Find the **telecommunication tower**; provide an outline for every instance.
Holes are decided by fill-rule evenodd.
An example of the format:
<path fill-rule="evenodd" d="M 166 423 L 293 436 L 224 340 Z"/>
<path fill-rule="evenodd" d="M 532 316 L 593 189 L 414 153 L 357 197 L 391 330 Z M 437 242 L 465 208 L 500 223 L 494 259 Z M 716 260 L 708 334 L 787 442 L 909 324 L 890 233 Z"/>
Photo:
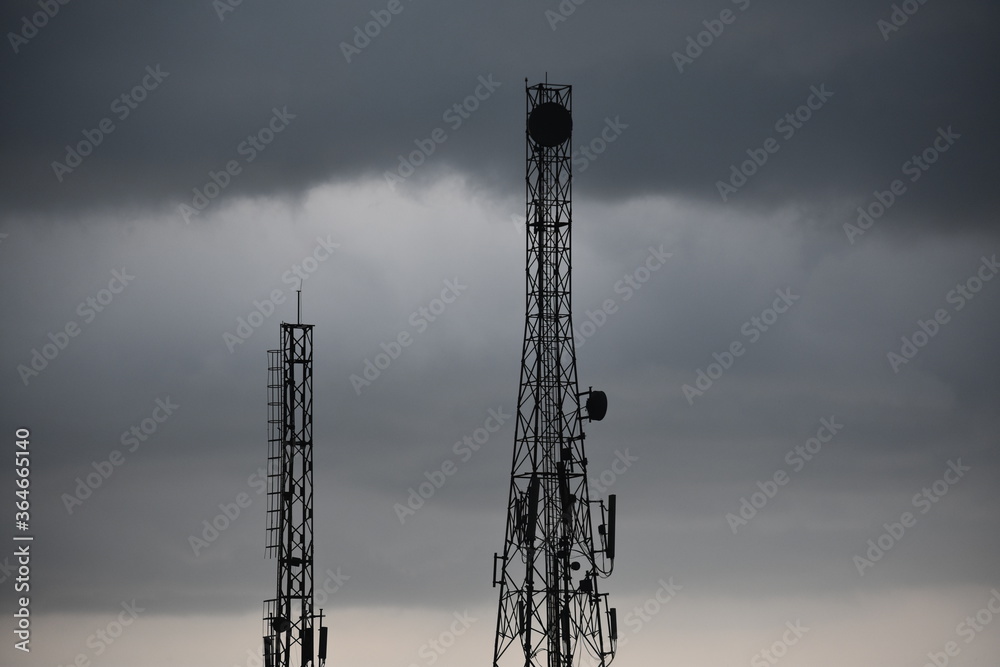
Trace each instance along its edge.
<path fill-rule="evenodd" d="M 493 665 L 522 665 L 526 667 L 569 667 L 592 664 L 604 667 L 612 661 L 617 643 L 617 616 L 597 582 L 611 573 L 615 551 L 615 494 L 607 502 L 589 500 L 582 422 L 603 420 L 608 406 L 605 393 L 598 391 L 579 392 L 571 310 L 571 175 L 572 86 L 543 84 L 527 87 L 526 158 L 527 301 L 517 417 L 504 551 L 494 556 L 493 586 L 500 588 Z M 599 511 L 599 548 L 595 546 L 592 510 Z"/>
<path fill-rule="evenodd" d="M 268 492 L 266 554 L 277 561 L 276 597 L 264 602 L 264 658 L 266 667 L 323 667 L 326 658 L 327 628 L 323 626 L 323 613 L 314 611 L 313 543 L 313 324 L 301 324 L 301 293 L 299 293 L 297 323 L 280 323 L 281 349 L 268 351 L 268 417 L 269 439 L 267 467 Z M 314 638 L 317 628 L 319 632 L 318 656 L 314 650 Z"/>

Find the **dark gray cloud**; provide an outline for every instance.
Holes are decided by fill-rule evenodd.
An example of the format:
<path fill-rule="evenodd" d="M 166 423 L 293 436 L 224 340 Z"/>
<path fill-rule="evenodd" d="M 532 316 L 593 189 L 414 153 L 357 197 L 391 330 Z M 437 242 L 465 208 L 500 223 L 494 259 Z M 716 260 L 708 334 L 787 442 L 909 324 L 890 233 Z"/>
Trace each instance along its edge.
<path fill-rule="evenodd" d="M 455 169 L 506 194 L 518 191 L 518 151 L 507 150 L 520 137 L 521 81 L 545 74 L 575 84 L 578 109 L 575 140 L 582 148 L 600 135 L 606 118 L 619 119 L 628 129 L 578 180 L 593 193 L 616 198 L 656 191 L 717 202 L 717 184 L 771 136 L 779 149 L 729 201 L 769 208 L 789 203 L 860 204 L 901 175 L 902 164 L 931 145 L 939 128 L 952 127 L 962 139 L 905 194 L 896 210 L 927 222 L 947 217 L 949 225 L 987 224 L 995 203 L 990 185 L 995 146 L 996 60 L 990 28 L 998 10 L 986 1 L 926 5 L 886 40 L 876 22 L 890 18 L 891 5 L 743 2 L 581 6 L 553 30 L 538 3 L 509 3 L 489 11 L 454 3 L 431 7 L 408 3 L 349 63 L 343 49 L 379 8 L 360 3 L 282 6 L 243 3 L 219 20 L 210 3 L 155 10 L 109 4 L 65 6 L 36 36 L 2 60 L 6 85 L 3 170 L 7 216 L 47 210 L 136 205 L 173 206 L 186 201 L 230 160 L 244 161 L 240 143 L 266 126 L 277 107 L 296 118 L 221 195 L 297 191 L 326 179 L 382 174 L 440 126 L 448 137 L 414 179 L 419 184 L 442 168 Z M 65 145 L 75 145 L 106 116 L 116 127 L 78 168 L 57 180 L 51 162 L 65 160 Z M 134 110 L 112 102 L 141 82 L 148 65 L 169 73 Z M 482 75 L 502 84 L 468 118 L 444 113 L 474 92 Z M 833 93 L 803 126 L 775 123 L 807 102 L 813 85 Z M 727 8 L 734 20 L 700 52 L 687 45 Z M 3 24 L 14 27 L 34 5 L 16 2 L 4 8 Z M 675 52 L 697 57 L 677 67 Z"/>

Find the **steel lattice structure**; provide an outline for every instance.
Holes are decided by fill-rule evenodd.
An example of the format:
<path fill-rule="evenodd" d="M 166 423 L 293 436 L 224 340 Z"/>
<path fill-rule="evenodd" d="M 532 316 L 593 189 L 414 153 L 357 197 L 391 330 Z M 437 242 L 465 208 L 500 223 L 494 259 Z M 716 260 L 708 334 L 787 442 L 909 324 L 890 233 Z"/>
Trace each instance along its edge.
<path fill-rule="evenodd" d="M 268 351 L 269 426 L 267 535 L 266 553 L 277 560 L 277 578 L 276 597 L 264 602 L 264 655 L 266 667 L 321 667 L 325 664 L 326 636 L 322 612 L 315 614 L 313 602 L 313 394 L 313 325 L 281 322 L 281 349 Z M 318 624 L 320 634 L 318 662 L 314 657 L 314 634 Z"/>
<path fill-rule="evenodd" d="M 613 658 L 617 641 L 617 614 L 607 606 L 607 594 L 598 591 L 598 580 L 610 575 L 614 556 L 615 495 L 610 496 L 608 506 L 589 498 L 582 420 L 602 420 L 608 403 L 602 391 L 579 392 L 571 309 L 571 159 L 572 109 L 571 86 L 542 84 L 526 87 L 527 100 L 526 157 L 527 302 L 517 415 L 504 553 L 495 555 L 493 584 L 500 587 L 493 666 L 558 667 L 592 664 L 604 667 Z M 599 547 L 595 549 L 592 508 L 600 510 Z"/>

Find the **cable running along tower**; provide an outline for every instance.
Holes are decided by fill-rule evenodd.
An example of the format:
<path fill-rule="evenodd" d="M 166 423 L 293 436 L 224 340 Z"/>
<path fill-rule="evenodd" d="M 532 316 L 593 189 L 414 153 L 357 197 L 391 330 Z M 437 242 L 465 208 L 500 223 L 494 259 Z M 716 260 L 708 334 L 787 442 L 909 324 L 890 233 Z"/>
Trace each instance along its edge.
<path fill-rule="evenodd" d="M 264 601 L 264 658 L 266 667 L 323 667 L 326 658 L 327 630 L 323 625 L 323 613 L 315 614 L 313 602 L 313 418 L 313 324 L 301 324 L 301 293 L 299 293 L 297 323 L 281 322 L 281 349 L 268 351 L 268 417 L 269 439 L 267 470 L 268 493 L 266 555 L 277 560 L 276 598 Z M 314 637 L 317 626 L 319 630 L 318 659 L 314 654 Z"/>
<path fill-rule="evenodd" d="M 571 86 L 543 84 L 527 87 L 526 154 L 527 306 L 504 552 L 494 556 L 493 586 L 500 588 L 493 667 L 520 665 L 527 667 L 607 666 L 612 660 L 617 642 L 617 610 L 608 608 L 607 594 L 598 592 L 598 581 L 611 573 L 615 550 L 615 494 L 607 502 L 589 500 L 582 420 L 601 421 L 607 410 L 606 394 L 591 389 L 579 392 L 571 311 Z M 593 526 L 595 510 L 599 515 L 596 546 Z"/>

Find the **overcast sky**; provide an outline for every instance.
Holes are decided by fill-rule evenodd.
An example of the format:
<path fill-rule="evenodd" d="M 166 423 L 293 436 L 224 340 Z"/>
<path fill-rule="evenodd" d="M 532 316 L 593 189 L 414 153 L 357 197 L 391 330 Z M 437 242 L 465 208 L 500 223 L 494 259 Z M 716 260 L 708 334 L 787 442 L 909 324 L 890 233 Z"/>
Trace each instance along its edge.
<path fill-rule="evenodd" d="M 316 582 L 331 630 L 330 666 L 417 667 L 490 664 L 498 590 L 491 588 L 493 554 L 503 548 L 513 418 L 474 452 L 455 445 L 516 405 L 524 311 L 524 84 L 573 84 L 573 296 L 580 383 L 609 393 L 608 418 L 586 426 L 592 497 L 618 493 L 618 567 L 603 587 L 619 610 L 621 644 L 615 665 L 857 665 L 993 667 L 1000 662 L 998 387 L 999 264 L 997 3 L 983 1 L 711 2 L 262 2 L 126 3 L 9 1 L 2 6 L 0 165 L 0 395 L 8 533 L 14 535 L 15 431 L 30 429 L 31 653 L 15 650 L 15 542 L 0 552 L 6 665 L 253 667 L 260 648 L 262 600 L 274 596 L 274 561 L 264 558 L 264 500 L 258 478 L 266 457 L 266 350 L 278 346 L 279 322 L 295 320 L 294 289 L 302 284 L 304 320 L 315 327 Z M 395 508 L 449 460 L 457 469 L 412 515 Z M 404 332 L 413 341 L 367 384 L 354 379 Z M 440 653 L 429 641 L 455 639 Z"/>

